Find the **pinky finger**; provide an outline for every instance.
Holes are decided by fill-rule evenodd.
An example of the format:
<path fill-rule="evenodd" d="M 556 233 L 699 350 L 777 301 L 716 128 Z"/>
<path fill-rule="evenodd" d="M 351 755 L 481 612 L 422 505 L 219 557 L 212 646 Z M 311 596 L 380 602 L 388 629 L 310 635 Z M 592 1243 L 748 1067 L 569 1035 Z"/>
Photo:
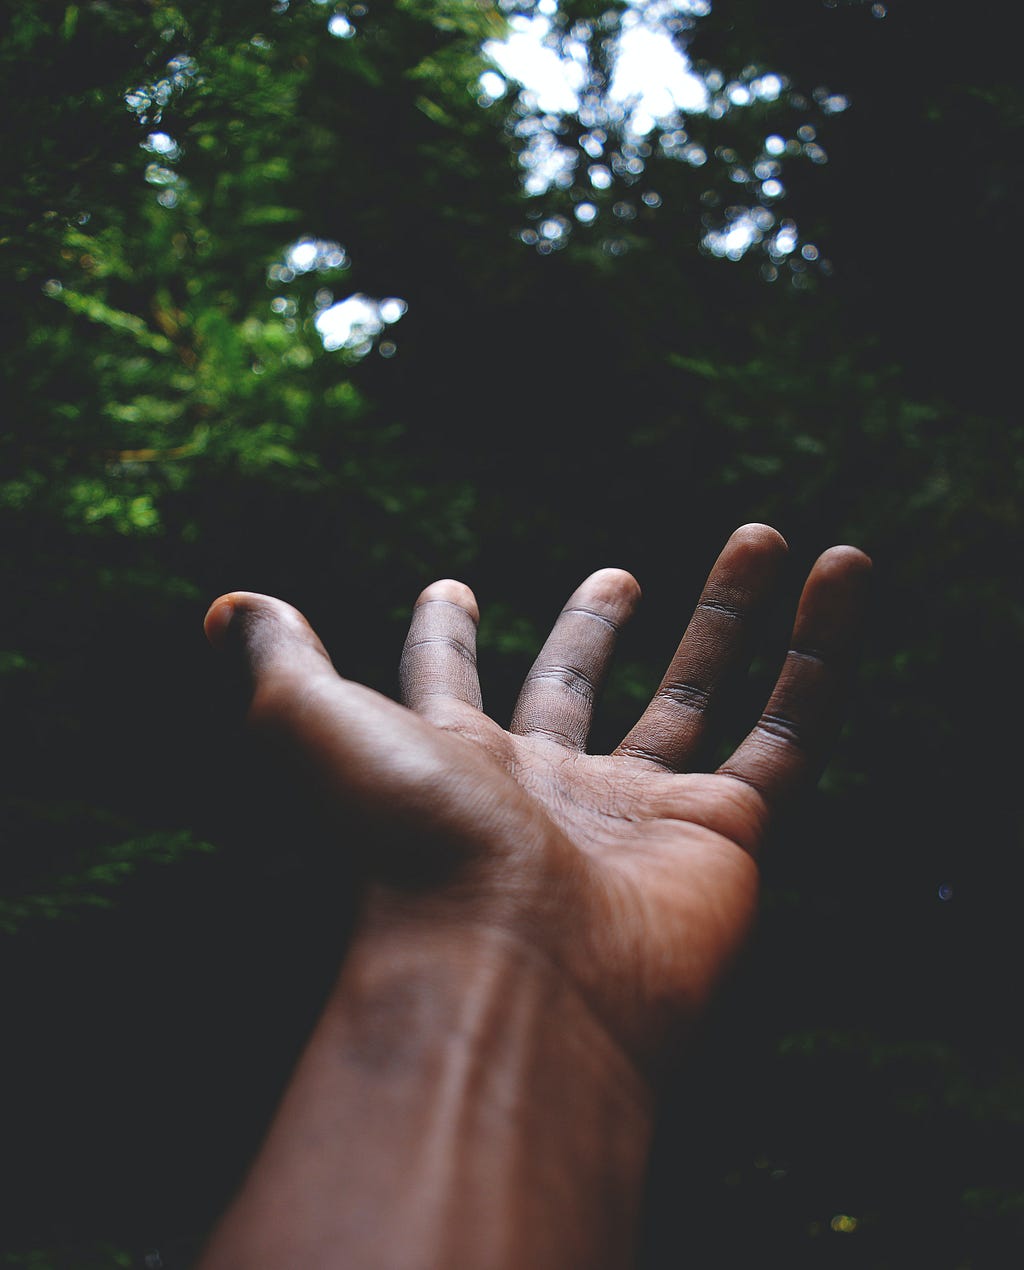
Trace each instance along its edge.
<path fill-rule="evenodd" d="M 816 562 L 803 589 L 793 630 L 792 643 L 770 699 L 756 726 L 718 772 L 742 781 L 757 797 L 761 811 L 768 814 L 820 774 L 840 726 L 849 683 L 854 672 L 862 636 L 871 563 L 868 557 L 852 546 L 831 547 Z"/>

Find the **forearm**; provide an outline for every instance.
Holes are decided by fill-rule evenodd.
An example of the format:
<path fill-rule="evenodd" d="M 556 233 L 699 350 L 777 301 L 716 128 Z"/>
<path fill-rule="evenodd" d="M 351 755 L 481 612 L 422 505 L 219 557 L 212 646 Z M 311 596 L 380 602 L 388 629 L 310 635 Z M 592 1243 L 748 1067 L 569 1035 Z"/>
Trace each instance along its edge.
<path fill-rule="evenodd" d="M 357 939 L 278 1112 L 270 1134 L 238 1198 L 214 1236 L 200 1270 L 281 1270 L 300 1265 L 310 1270 L 460 1266 L 468 1270 L 630 1266 L 650 1133 L 649 1087 L 547 960 L 500 935 L 451 930 L 366 934 Z"/>

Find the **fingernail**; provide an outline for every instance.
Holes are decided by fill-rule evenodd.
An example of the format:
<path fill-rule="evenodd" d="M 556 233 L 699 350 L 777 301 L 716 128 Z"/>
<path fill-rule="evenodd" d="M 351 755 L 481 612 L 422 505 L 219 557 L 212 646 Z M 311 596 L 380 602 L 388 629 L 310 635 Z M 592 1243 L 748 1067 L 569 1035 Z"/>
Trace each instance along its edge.
<path fill-rule="evenodd" d="M 217 600 L 209 609 L 204 620 L 204 630 L 207 638 L 213 647 L 220 648 L 223 644 L 228 627 L 234 617 L 234 605 L 228 600 Z"/>

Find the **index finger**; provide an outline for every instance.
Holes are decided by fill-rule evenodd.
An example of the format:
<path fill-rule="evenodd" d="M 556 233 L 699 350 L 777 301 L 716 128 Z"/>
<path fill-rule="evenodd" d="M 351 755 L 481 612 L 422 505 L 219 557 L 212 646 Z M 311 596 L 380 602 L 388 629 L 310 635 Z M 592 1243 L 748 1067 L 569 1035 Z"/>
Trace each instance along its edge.
<path fill-rule="evenodd" d="M 853 546 L 837 546 L 822 554 L 811 570 L 800 599 L 790 647 L 769 702 L 754 728 L 718 772 L 741 781 L 758 800 L 760 813 L 770 813 L 803 786 L 818 778 L 840 726 L 847 691 L 856 665 L 866 612 L 871 559 Z"/>
<path fill-rule="evenodd" d="M 479 710 L 483 707 L 476 660 L 476 636 L 479 611 L 475 597 L 467 585 L 451 579 L 443 579 L 428 586 L 416 601 L 400 664 L 401 697 L 404 704 L 417 712 L 427 713 L 441 701 L 459 701 Z"/>

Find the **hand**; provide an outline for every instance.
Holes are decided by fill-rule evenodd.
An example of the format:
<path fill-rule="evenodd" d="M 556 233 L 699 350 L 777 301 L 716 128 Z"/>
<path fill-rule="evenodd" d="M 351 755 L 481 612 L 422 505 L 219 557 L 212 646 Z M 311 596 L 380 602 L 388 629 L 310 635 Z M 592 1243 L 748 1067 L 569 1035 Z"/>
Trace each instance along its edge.
<path fill-rule="evenodd" d="M 337 825 L 344 849 L 358 852 L 369 884 L 361 930 L 366 933 L 449 931 L 456 939 L 499 938 L 548 964 L 605 1029 L 612 1043 L 645 1073 L 653 1070 L 671 1035 L 696 1017 L 749 930 L 757 889 L 756 857 L 776 810 L 816 776 L 833 738 L 859 635 L 869 560 L 853 547 L 833 547 L 815 563 L 801 597 L 789 653 L 764 714 L 730 759 L 713 774 L 689 770 L 704 745 L 717 697 L 731 674 L 742 667 L 753 617 L 772 588 L 787 546 L 768 526 L 748 525 L 734 532 L 718 559 L 662 684 L 638 723 L 610 756 L 585 753 L 594 701 L 608 667 L 616 637 L 638 603 L 639 587 L 629 574 L 613 568 L 594 573 L 571 595 L 526 680 L 507 731 L 483 713 L 475 656 L 477 606 L 471 590 L 456 581 L 435 582 L 418 597 L 401 664 L 402 706 L 338 676 L 319 640 L 301 615 L 278 599 L 236 592 L 215 601 L 206 619 L 212 642 L 241 651 L 253 679 L 250 723 L 294 751 Z"/>
<path fill-rule="evenodd" d="M 704 743 L 714 702 L 727 676 L 741 665 L 751 618 L 773 585 L 786 545 L 774 530 L 753 524 L 735 532 L 719 558 L 661 686 L 637 725 L 609 757 L 585 754 L 591 711 L 618 632 L 635 607 L 640 591 L 630 574 L 608 568 L 589 577 L 568 600 L 524 685 L 507 732 L 483 713 L 475 662 L 476 603 L 467 586 L 436 582 L 418 598 L 402 660 L 402 706 L 337 676 L 319 640 L 299 613 L 278 600 L 240 592 L 219 599 L 206 617 L 211 641 L 242 656 L 252 678 L 251 724 L 290 755 L 367 882 L 362 913 L 339 977 L 250 1174 L 208 1245 L 201 1269 L 420 1270 L 443 1265 L 475 1270 L 618 1270 L 633 1263 L 659 1062 L 698 1013 L 749 929 L 757 886 L 756 855 L 776 808 L 816 774 L 828 748 L 854 658 L 869 561 L 852 547 L 833 548 L 818 559 L 803 590 L 789 654 L 766 710 L 750 735 L 716 773 L 687 772 Z"/>

